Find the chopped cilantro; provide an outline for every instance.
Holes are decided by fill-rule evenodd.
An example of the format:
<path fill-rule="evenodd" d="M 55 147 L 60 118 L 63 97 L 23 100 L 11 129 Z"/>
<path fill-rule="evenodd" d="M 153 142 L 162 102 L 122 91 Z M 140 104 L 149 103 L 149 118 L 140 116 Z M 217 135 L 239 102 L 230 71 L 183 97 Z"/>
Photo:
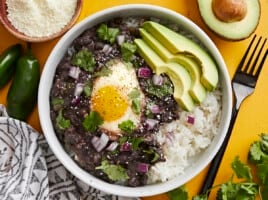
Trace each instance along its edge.
<path fill-rule="evenodd" d="M 139 114 L 141 111 L 141 104 L 140 106 L 141 102 L 140 99 L 133 99 L 132 102 L 131 107 L 132 111 L 136 114 Z"/>
<path fill-rule="evenodd" d="M 133 112 L 136 114 L 139 114 L 141 112 L 141 108 L 140 91 L 136 88 L 132 90 L 128 95 L 128 96 L 132 101 L 131 107 Z"/>
<path fill-rule="evenodd" d="M 64 130 L 70 127 L 71 125 L 71 123 L 69 119 L 66 119 L 63 117 L 62 110 L 60 110 L 57 117 L 56 118 L 56 124 L 59 129 Z"/>
<path fill-rule="evenodd" d="M 147 82 L 146 92 L 151 95 L 155 96 L 159 98 L 161 98 L 168 95 L 172 95 L 173 93 L 173 89 L 171 81 L 167 80 L 164 84 L 160 85 L 154 85 L 151 79 L 148 79 Z"/>
<path fill-rule="evenodd" d="M 83 92 L 87 98 L 88 97 L 90 96 L 92 92 L 92 88 L 93 86 L 91 82 L 89 82 L 85 84 L 83 88 Z"/>
<path fill-rule="evenodd" d="M 140 143 L 142 143 L 144 139 L 143 137 L 134 137 L 132 138 L 131 138 L 128 140 L 130 144 L 131 142 L 131 147 L 133 151 L 134 151 L 138 150 Z"/>
<path fill-rule="evenodd" d="M 60 105 L 64 104 L 64 100 L 61 98 L 53 98 L 51 102 L 52 102 L 52 105 Z"/>
<path fill-rule="evenodd" d="M 140 97 L 140 91 L 136 88 L 132 90 L 128 95 L 129 98 L 131 99 L 135 99 Z"/>
<path fill-rule="evenodd" d="M 110 43 L 111 44 L 113 44 L 115 41 L 116 37 L 119 33 L 119 29 L 117 28 L 111 28 L 107 26 L 107 25 L 103 23 L 104 24 L 101 24 L 97 30 L 97 34 L 99 38 L 100 39 L 104 41 L 106 41 Z"/>
<path fill-rule="evenodd" d="M 157 161 L 160 157 L 158 153 L 151 148 L 148 150 L 143 150 L 143 152 L 153 156 L 153 160 L 152 158 L 151 163 L 153 163 Z"/>
<path fill-rule="evenodd" d="M 169 198 L 169 200 L 188 200 L 188 194 L 185 188 L 185 186 L 182 186 L 180 187 L 170 191 L 167 193 Z"/>
<path fill-rule="evenodd" d="M 132 133 L 135 129 L 136 127 L 134 123 L 132 122 L 134 121 L 128 120 L 126 121 L 124 121 L 117 126 L 124 132 L 127 133 Z"/>
<path fill-rule="evenodd" d="M 93 72 L 96 63 L 93 55 L 92 52 L 91 52 L 86 49 L 82 49 L 74 55 L 71 61 L 71 64 L 75 65 L 81 68 L 86 71 L 91 72 Z"/>
<path fill-rule="evenodd" d="M 63 108 L 64 103 L 64 99 L 60 98 L 53 98 L 51 101 L 51 103 L 53 107 L 54 110 L 57 111 L 58 111 Z"/>
<path fill-rule="evenodd" d="M 125 43 L 122 43 L 121 47 L 121 51 L 122 59 L 126 62 L 132 61 L 131 60 L 137 49 L 137 46 L 134 44 L 127 42 L 123 42 Z"/>
<path fill-rule="evenodd" d="M 126 169 L 119 165 L 110 164 L 107 160 L 103 160 L 100 166 L 96 167 L 96 169 L 102 170 L 109 178 L 110 180 L 114 181 L 118 181 L 123 182 L 130 178 L 129 177 L 127 174 Z"/>
<path fill-rule="evenodd" d="M 98 112 L 92 111 L 91 111 L 88 116 L 84 119 L 83 124 L 84 128 L 88 131 L 93 132 L 97 130 L 98 126 L 102 124 L 103 123 L 103 119 L 101 117 Z"/>
<path fill-rule="evenodd" d="M 112 72 L 113 71 L 109 68 L 107 67 L 109 66 L 104 65 L 101 70 L 95 73 L 94 76 L 94 77 L 109 76 Z"/>

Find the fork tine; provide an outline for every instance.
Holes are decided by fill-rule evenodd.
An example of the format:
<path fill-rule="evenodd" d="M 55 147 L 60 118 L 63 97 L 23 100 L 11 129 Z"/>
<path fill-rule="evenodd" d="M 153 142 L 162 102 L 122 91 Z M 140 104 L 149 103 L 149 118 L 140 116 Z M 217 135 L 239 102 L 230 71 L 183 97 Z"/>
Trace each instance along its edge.
<path fill-rule="evenodd" d="M 257 45 L 256 43 L 254 50 L 253 48 L 253 52 L 252 52 L 250 57 L 244 69 L 242 70 L 245 72 L 247 72 L 249 68 L 253 58 L 259 45 L 260 41 L 261 41 L 262 37 L 260 37 L 257 42 Z"/>
<path fill-rule="evenodd" d="M 254 34 L 254 36 L 251 41 L 246 50 L 246 51 L 243 56 L 237 68 L 237 71 L 242 71 L 242 69 L 248 55 L 252 45 L 256 37 L 256 34 Z"/>
<path fill-rule="evenodd" d="M 254 71 L 256 67 L 258 60 L 262 51 L 267 40 L 267 39 L 266 37 L 260 49 L 259 50 L 259 51 L 257 55 L 251 68 L 249 73 L 252 75 L 254 75 Z M 259 71 L 259 67 L 262 67 L 262 65 L 260 64 L 257 71 Z M 266 56 L 266 54 L 265 54 L 263 59 L 266 60 L 264 59 Z M 257 76 L 257 73 L 256 74 Z"/>
<path fill-rule="evenodd" d="M 264 63 L 268 54 L 268 49 L 266 49 L 266 51 L 261 61 L 255 74 L 256 77 L 258 77 L 260 73 L 262 68 L 264 65 Z"/>

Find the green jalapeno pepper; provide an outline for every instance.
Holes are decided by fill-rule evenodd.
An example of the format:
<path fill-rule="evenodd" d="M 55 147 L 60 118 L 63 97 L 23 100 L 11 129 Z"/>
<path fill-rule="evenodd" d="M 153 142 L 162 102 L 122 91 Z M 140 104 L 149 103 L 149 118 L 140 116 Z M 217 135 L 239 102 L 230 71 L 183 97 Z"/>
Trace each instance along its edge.
<path fill-rule="evenodd" d="M 26 121 L 28 117 L 34 108 L 36 104 L 37 98 L 38 88 L 40 77 L 40 65 L 37 59 L 32 55 L 30 51 L 28 53 L 19 58 L 17 63 L 15 75 L 8 92 L 7 97 L 7 111 L 10 117 L 12 117 L 24 121 Z"/>
<path fill-rule="evenodd" d="M 16 62 L 21 55 L 22 51 L 22 45 L 20 44 L 15 44 L 6 49 L 1 55 L 0 58 L 0 88 L 4 86 L 11 78 L 15 69 L 16 63 Z"/>

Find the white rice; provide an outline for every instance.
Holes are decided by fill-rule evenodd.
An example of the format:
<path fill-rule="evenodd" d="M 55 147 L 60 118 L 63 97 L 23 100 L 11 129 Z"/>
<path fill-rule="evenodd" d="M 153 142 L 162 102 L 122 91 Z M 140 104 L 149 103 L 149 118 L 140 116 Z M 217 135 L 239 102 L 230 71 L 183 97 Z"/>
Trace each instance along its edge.
<path fill-rule="evenodd" d="M 189 161 L 192 157 L 196 155 L 209 146 L 213 138 L 218 132 L 219 125 L 220 121 L 222 105 L 221 98 L 221 93 L 218 89 L 213 92 L 208 94 L 207 98 L 205 100 L 201 105 L 197 107 L 191 112 L 180 111 L 180 116 L 179 120 L 174 121 L 168 124 L 163 125 L 160 129 L 156 136 L 158 142 L 162 145 L 164 154 L 166 159 L 166 162 L 160 162 L 151 167 L 148 175 L 149 179 L 148 182 L 151 183 L 160 182 L 164 182 L 184 173 L 185 168 L 189 165 Z M 187 122 L 189 116 L 194 117 L 194 123 L 192 124 Z"/>

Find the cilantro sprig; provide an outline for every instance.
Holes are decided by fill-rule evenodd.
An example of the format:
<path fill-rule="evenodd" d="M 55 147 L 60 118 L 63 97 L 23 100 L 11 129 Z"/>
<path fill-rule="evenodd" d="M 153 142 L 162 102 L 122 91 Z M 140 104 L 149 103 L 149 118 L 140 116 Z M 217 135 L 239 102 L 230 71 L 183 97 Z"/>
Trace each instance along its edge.
<path fill-rule="evenodd" d="M 75 54 L 74 55 L 71 61 L 71 65 L 72 64 L 79 67 L 84 70 L 89 72 L 93 72 L 96 62 L 92 53 L 86 49 L 83 49 L 81 50 Z"/>
<path fill-rule="evenodd" d="M 123 182 L 130 178 L 129 177 L 127 173 L 125 168 L 124 168 L 120 165 L 110 164 L 108 160 L 103 160 L 100 166 L 99 166 L 95 168 L 101 170 L 113 181 L 118 181 Z"/>
<path fill-rule="evenodd" d="M 82 125 L 83 123 L 83 127 L 88 131 L 92 132 L 96 131 L 99 125 L 103 124 L 103 122 L 104 122 L 102 118 L 99 114 L 99 113 L 95 111 L 91 111 L 84 119 Z"/>
<path fill-rule="evenodd" d="M 253 142 L 250 146 L 248 154 L 248 163 L 243 163 L 237 155 L 231 163 L 231 167 L 234 173 L 230 179 L 226 182 L 218 185 L 208 190 L 207 193 L 194 196 L 191 200 L 208 200 L 208 194 L 210 190 L 214 189 L 218 189 L 217 191 L 216 200 L 254 200 L 260 197 L 260 200 L 268 200 L 268 134 L 262 133 L 258 141 Z M 168 192 L 168 196 L 170 200 L 188 200 L 188 194 L 184 186 Z M 256 178 L 253 178 L 252 172 L 251 172 L 253 168 L 256 169 Z M 234 177 L 235 177 L 240 181 L 235 181 Z"/>
<path fill-rule="evenodd" d="M 119 29 L 117 28 L 112 28 L 107 26 L 107 24 L 102 23 L 97 30 L 97 34 L 98 38 L 104 41 L 106 41 L 110 43 L 111 44 L 113 44 L 115 42 L 116 38 L 119 33 Z"/>

